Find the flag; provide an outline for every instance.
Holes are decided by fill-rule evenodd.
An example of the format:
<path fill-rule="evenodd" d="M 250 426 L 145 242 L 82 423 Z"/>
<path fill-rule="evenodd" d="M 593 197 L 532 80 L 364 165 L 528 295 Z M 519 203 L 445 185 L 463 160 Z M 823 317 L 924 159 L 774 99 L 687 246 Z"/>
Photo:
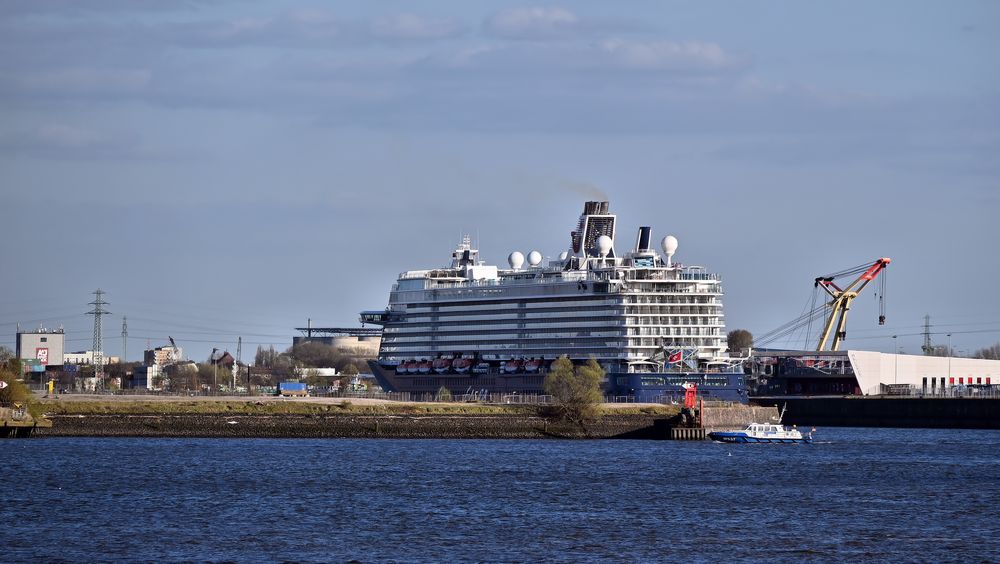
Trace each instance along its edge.
<path fill-rule="evenodd" d="M 668 356 L 668 362 L 672 364 L 679 362 L 683 359 L 682 351 L 676 351 Z"/>

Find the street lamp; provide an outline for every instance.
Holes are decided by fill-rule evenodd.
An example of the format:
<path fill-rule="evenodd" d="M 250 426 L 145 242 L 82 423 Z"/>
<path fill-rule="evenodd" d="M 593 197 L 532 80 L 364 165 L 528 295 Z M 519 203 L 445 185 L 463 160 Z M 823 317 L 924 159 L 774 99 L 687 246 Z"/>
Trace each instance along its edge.
<path fill-rule="evenodd" d="M 897 382 L 898 374 L 898 357 L 899 353 L 897 335 L 892 336 L 894 343 L 894 384 L 898 383 Z"/>
<path fill-rule="evenodd" d="M 210 358 L 213 364 L 213 391 L 216 396 L 218 391 L 217 384 L 217 368 L 218 364 L 215 358 L 216 351 L 219 349 L 213 348 L 212 354 Z"/>
<path fill-rule="evenodd" d="M 948 356 L 948 368 L 946 378 L 950 379 L 951 365 L 951 361 L 953 353 L 951 346 L 951 333 L 947 333 L 948 341 L 948 348 L 947 352 Z"/>

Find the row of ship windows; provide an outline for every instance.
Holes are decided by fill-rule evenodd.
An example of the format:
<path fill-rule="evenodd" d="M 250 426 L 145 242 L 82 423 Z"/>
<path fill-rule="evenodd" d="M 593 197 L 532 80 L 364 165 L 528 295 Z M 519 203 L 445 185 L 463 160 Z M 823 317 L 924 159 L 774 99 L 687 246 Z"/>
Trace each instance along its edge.
<path fill-rule="evenodd" d="M 640 379 L 643 386 L 656 386 L 675 385 L 680 386 L 692 381 L 692 377 L 676 376 L 669 376 L 665 377 L 657 376 L 641 376 Z M 702 386 L 715 387 L 725 387 L 729 385 L 728 378 L 722 377 L 704 376 L 698 384 L 700 388 Z M 617 377 L 617 385 L 620 387 L 625 387 L 629 385 L 629 377 Z"/>
<path fill-rule="evenodd" d="M 695 304 L 699 305 L 710 304 L 716 304 L 721 305 L 722 301 L 717 294 L 706 295 L 688 296 L 680 295 L 676 296 L 667 294 L 668 295 L 626 295 L 625 302 L 629 304 L 655 304 L 674 305 Z"/>
<path fill-rule="evenodd" d="M 449 323 L 425 323 L 417 325 L 387 326 L 382 335 L 392 334 L 413 336 L 416 335 L 493 335 L 517 330 L 540 331 L 549 333 L 567 329 L 590 330 L 612 330 L 637 336 L 667 334 L 687 331 L 687 334 L 698 334 L 697 331 L 710 331 L 702 334 L 715 334 L 725 326 L 721 321 L 709 318 L 699 319 L 683 318 L 682 323 L 657 323 L 657 319 L 642 319 L 620 323 L 603 322 L 597 321 L 590 323 L 529 323 L 517 320 L 487 324 L 483 324 L 490 329 L 480 328 L 473 329 Z"/>
<path fill-rule="evenodd" d="M 606 296 L 602 295 L 586 296 L 573 295 L 569 296 L 533 295 L 534 299 L 521 297 L 517 298 L 484 300 L 463 300 L 459 302 L 440 303 L 437 299 L 424 296 L 406 296 L 394 294 L 390 294 L 388 303 L 406 303 L 407 307 L 417 307 L 435 311 L 445 311 L 449 309 L 463 310 L 472 307 L 483 309 L 505 309 L 514 305 L 529 309 L 537 308 L 556 307 L 556 304 L 566 307 L 592 305 L 612 305 L 622 303 L 622 298 L 618 296 Z"/>
<path fill-rule="evenodd" d="M 588 301 L 541 302 L 537 304 L 515 301 L 488 304 L 458 303 L 451 305 L 437 305 L 410 303 L 406 305 L 407 312 L 417 313 L 437 313 L 443 315 L 462 315 L 479 312 L 487 312 L 491 313 L 516 311 L 541 312 L 559 312 L 572 311 L 580 309 L 606 309 L 616 308 L 612 311 L 620 311 L 624 304 L 619 300 L 586 300 Z"/>
<path fill-rule="evenodd" d="M 454 316 L 440 316 L 436 314 L 410 314 L 406 316 L 403 324 L 408 325 L 434 323 L 453 325 L 483 325 L 487 322 L 504 323 L 524 322 L 540 324 L 560 324 L 594 322 L 604 322 L 608 324 L 620 325 L 624 324 L 624 318 L 620 315 L 607 315 L 602 311 L 594 311 L 595 315 L 585 315 L 591 312 L 579 311 L 566 312 L 570 315 L 548 314 L 530 314 L 514 312 L 503 314 L 498 314 Z"/>
<path fill-rule="evenodd" d="M 441 333 L 415 333 L 391 335 L 383 335 L 383 343 L 461 342 L 482 343 L 497 341 L 522 340 L 555 339 L 604 338 L 624 337 L 623 333 L 616 331 L 534 332 L 507 333 L 492 331 L 486 331 L 473 336 L 463 332 Z M 665 339 L 689 337 L 721 337 L 721 331 L 717 328 L 675 328 L 671 330 L 666 330 L 647 336 L 629 336 L 628 341 L 636 346 L 655 346 Z"/>
<path fill-rule="evenodd" d="M 555 354 L 560 355 L 564 352 L 586 355 L 590 351 L 612 351 L 613 354 L 607 356 L 637 359 L 643 359 L 656 352 L 661 346 L 674 347 L 693 347 L 723 350 L 720 339 L 706 338 L 681 338 L 644 346 L 648 350 L 640 352 L 634 348 L 635 352 L 622 352 L 623 344 L 612 341 L 601 341 L 583 340 L 558 342 L 535 340 L 517 344 L 511 343 L 456 342 L 438 343 L 383 343 L 380 354 L 400 353 L 410 357 L 433 356 L 439 353 L 449 353 L 457 351 L 474 351 L 482 353 L 512 354 L 516 356 L 549 355 Z"/>
<path fill-rule="evenodd" d="M 487 347 L 512 348 L 520 348 L 523 344 L 537 347 L 544 346 L 584 346 L 593 344 L 610 346 L 615 345 L 623 345 L 625 341 L 614 336 L 606 336 L 584 337 L 576 336 L 558 337 L 545 335 L 545 338 L 508 336 L 499 338 L 485 339 L 448 339 L 432 340 L 424 338 L 398 338 L 384 339 L 382 344 L 391 344 L 399 346 L 413 345 L 430 346 L 445 346 L 451 348 L 466 345 L 481 348 Z"/>
<path fill-rule="evenodd" d="M 492 331 L 484 331 L 473 333 L 459 331 L 455 332 L 443 331 L 399 333 L 391 336 L 383 335 L 383 341 L 402 342 L 410 342 L 463 339 L 468 340 L 479 340 L 530 339 L 542 337 L 557 338 L 588 337 L 621 337 L 625 336 L 624 330 L 619 329 L 601 330 L 567 331 L 541 331 L 537 329 L 513 332 L 509 328 Z"/>
<path fill-rule="evenodd" d="M 666 306 L 630 306 L 626 308 L 625 313 L 629 315 L 657 315 L 662 316 L 667 315 L 671 316 L 696 314 L 707 315 L 722 315 L 722 306 L 704 306 L 700 307 L 688 306 L 676 306 L 672 307 Z"/>
<path fill-rule="evenodd" d="M 436 345 L 425 343 L 418 345 L 388 345 L 382 347 L 380 354 L 394 353 L 403 354 L 410 358 L 433 357 L 440 353 L 450 353 L 459 350 L 467 352 L 471 350 L 483 354 L 492 353 L 502 355 L 507 354 L 519 357 L 525 356 L 529 357 L 534 356 L 571 354 L 575 357 L 601 353 L 600 356 L 618 357 L 621 353 L 622 344 L 614 342 L 602 342 L 590 343 L 586 342 L 556 343 L 534 342 L 515 345 L 507 343 L 501 344 L 468 343 L 465 347 L 457 346 L 461 343 L 451 343 Z"/>
<path fill-rule="evenodd" d="M 483 320 L 458 320 L 409 322 L 399 325 L 389 325 L 382 332 L 407 332 L 411 330 L 435 330 L 442 327 L 450 329 L 467 328 L 478 330 L 479 327 L 501 327 L 510 325 L 520 327 L 585 327 L 605 327 L 622 326 L 626 323 L 619 317 L 594 316 L 596 317 L 584 317 L 539 319 L 522 318 Z"/>
<path fill-rule="evenodd" d="M 624 299 L 620 298 L 578 299 L 565 299 L 541 298 L 536 302 L 521 299 L 501 302 L 486 302 L 464 301 L 451 304 L 416 302 L 406 303 L 407 309 L 423 312 L 458 313 L 468 313 L 471 308 L 488 311 L 506 310 L 515 307 L 535 311 L 556 311 L 582 307 L 613 306 L 625 303 L 629 305 L 647 305 L 663 307 L 692 306 L 706 306 L 721 307 L 722 301 L 716 297 L 708 296 L 671 296 L 628 296 Z M 401 303 L 408 300 L 390 299 L 390 303 Z"/>
<path fill-rule="evenodd" d="M 662 326 L 675 327 L 705 325 L 717 327 L 724 327 L 721 318 L 707 317 L 700 318 L 696 317 L 631 317 L 626 320 L 626 326 L 633 326 L 637 325 L 646 326 Z M 649 327 L 631 329 L 634 330 L 649 329 Z"/>
<path fill-rule="evenodd" d="M 626 316 L 647 318 L 652 317 L 665 320 L 662 323 L 683 323 L 682 319 L 693 316 L 701 316 L 722 317 L 722 308 L 694 307 L 666 308 L 642 307 L 610 310 L 603 308 L 541 311 L 535 310 L 529 311 L 510 309 L 502 313 L 468 311 L 461 313 L 436 313 L 407 311 L 405 315 L 406 322 L 446 321 L 450 322 L 463 321 L 486 321 L 495 320 L 500 321 L 516 319 L 535 320 L 539 321 L 548 320 L 563 322 L 578 319 L 621 319 Z M 599 314 L 582 317 L 586 313 Z"/>

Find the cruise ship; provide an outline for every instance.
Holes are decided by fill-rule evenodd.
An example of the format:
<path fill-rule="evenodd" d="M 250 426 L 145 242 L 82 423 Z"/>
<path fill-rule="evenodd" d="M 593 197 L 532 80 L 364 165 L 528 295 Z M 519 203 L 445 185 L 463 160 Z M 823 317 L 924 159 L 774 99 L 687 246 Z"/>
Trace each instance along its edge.
<path fill-rule="evenodd" d="M 686 266 L 672 261 L 679 242 L 670 234 L 661 240 L 662 254 L 651 246 L 651 227 L 639 227 L 634 246 L 621 250 L 615 243 L 617 217 L 609 212 L 608 201 L 588 201 L 571 236 L 569 248 L 553 260 L 544 261 L 539 251 L 509 253 L 507 269 L 483 262 L 467 236 L 454 251 L 447 267 L 402 272 L 393 286 L 386 309 L 361 312 L 361 322 L 384 327 L 378 357 L 369 363 L 374 375 L 385 390 L 416 393 L 434 393 L 445 387 L 452 393 L 543 393 L 544 378 L 552 361 L 564 355 L 578 364 L 594 358 L 605 371 L 604 393 L 645 402 L 670 402 L 683 396 L 685 385 L 695 384 L 705 398 L 745 402 L 747 397 L 741 361 L 726 356 L 721 278 L 699 266 Z"/>

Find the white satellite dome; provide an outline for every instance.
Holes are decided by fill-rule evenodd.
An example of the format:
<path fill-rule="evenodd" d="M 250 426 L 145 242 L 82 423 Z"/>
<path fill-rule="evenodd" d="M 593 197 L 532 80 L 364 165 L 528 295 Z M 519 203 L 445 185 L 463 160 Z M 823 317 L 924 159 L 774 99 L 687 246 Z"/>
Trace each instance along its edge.
<path fill-rule="evenodd" d="M 661 247 L 667 256 L 667 266 L 671 265 L 671 259 L 678 247 L 678 240 L 673 235 L 666 235 L 661 242 Z"/>
<path fill-rule="evenodd" d="M 525 259 L 524 255 L 518 251 L 513 251 L 508 257 L 508 262 L 511 267 L 516 270 L 520 269 L 523 266 Z"/>
<path fill-rule="evenodd" d="M 529 265 L 533 267 L 539 265 L 542 260 L 542 256 L 540 252 L 534 250 L 528 253 L 527 258 Z"/>
<path fill-rule="evenodd" d="M 661 246 L 664 252 L 668 255 L 674 255 L 678 247 L 678 240 L 673 235 L 668 235 L 663 238 L 661 242 Z"/>
<path fill-rule="evenodd" d="M 607 256 L 613 246 L 613 242 L 611 238 L 606 235 L 601 235 L 597 240 L 597 244 L 599 253 L 601 257 Z"/>
<path fill-rule="evenodd" d="M 561 261 L 565 261 L 567 260 L 569 255 L 568 251 L 562 251 L 559 256 L 559 260 Z"/>

